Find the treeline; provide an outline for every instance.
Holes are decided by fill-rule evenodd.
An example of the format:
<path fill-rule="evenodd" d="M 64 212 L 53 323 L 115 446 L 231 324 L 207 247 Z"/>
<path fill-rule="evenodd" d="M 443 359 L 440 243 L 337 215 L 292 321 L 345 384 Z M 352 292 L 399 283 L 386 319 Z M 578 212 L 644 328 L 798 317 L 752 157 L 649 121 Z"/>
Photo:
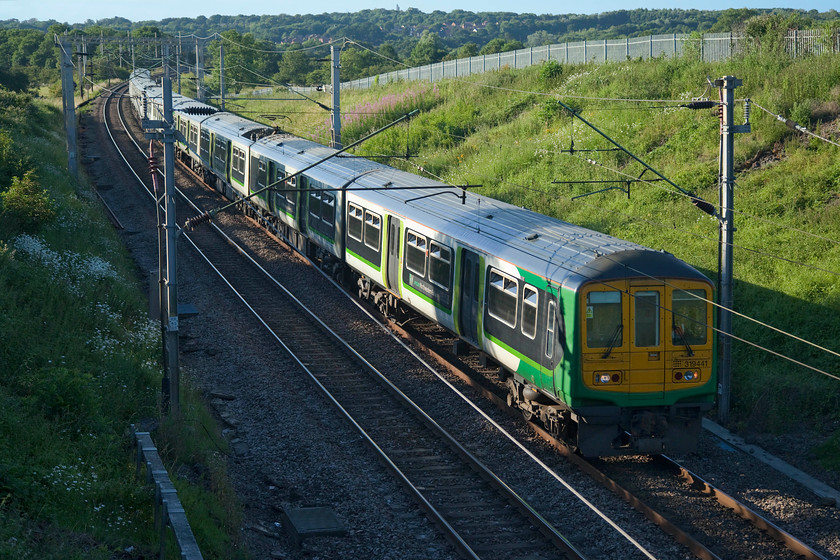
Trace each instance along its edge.
<path fill-rule="evenodd" d="M 730 9 L 722 11 L 668 9 L 658 10 L 622 10 L 593 15 L 542 15 L 499 12 L 435 11 L 428 14 L 413 8 L 405 10 L 365 10 L 353 13 L 328 13 L 313 15 L 220 16 L 166 19 L 158 21 L 133 22 L 120 17 L 70 25 L 52 21 L 0 21 L 0 59 L 12 61 L 9 69 L 0 70 L 0 81 L 18 90 L 23 81 L 35 83 L 56 79 L 57 50 L 53 44 L 53 34 L 74 34 L 83 37 L 170 37 L 209 37 L 220 33 L 222 38 L 209 45 L 205 65 L 213 69 L 206 84 L 211 88 L 219 84 L 218 61 L 220 43 L 224 44 L 226 63 L 225 81 L 234 90 L 269 81 L 305 85 L 325 83 L 330 79 L 326 45 L 333 41 L 349 40 L 342 50 L 342 80 L 350 80 L 406 67 L 417 66 L 452 59 L 570 41 L 606 39 L 653 34 L 740 31 L 747 29 L 811 28 L 838 22 L 840 15 L 835 9 L 825 12 L 784 9 Z M 130 66 L 127 52 L 110 49 L 99 54 L 99 76 L 123 74 L 114 68 Z M 136 64 L 149 67 L 161 55 L 145 45 Z M 188 39 L 182 63 L 194 66 L 196 57 Z"/>
<path fill-rule="evenodd" d="M 112 18 L 73 24 L 70 29 L 86 29 L 97 26 L 126 31 L 146 26 L 155 27 L 167 34 L 192 34 L 204 37 L 227 30 L 234 30 L 241 34 L 251 33 L 257 38 L 277 44 L 299 44 L 309 40 L 327 41 L 348 37 L 374 47 L 390 41 L 402 56 L 406 56 L 425 31 L 436 33 L 450 50 L 471 41 L 483 45 L 494 39 L 515 40 L 527 44 L 537 41 L 561 42 L 588 39 L 606 39 L 651 34 L 729 31 L 733 25 L 755 16 L 772 13 L 787 17 L 793 15 L 818 23 L 837 20 L 840 16 L 835 9 L 824 12 L 787 9 L 731 9 L 723 11 L 668 9 L 650 10 L 646 9 L 620 10 L 591 15 L 579 14 L 543 14 L 502 12 L 436 11 L 425 13 L 415 8 L 403 10 L 374 9 L 348 13 L 331 13 L 296 15 L 249 15 L 225 16 L 219 15 L 132 22 L 124 18 Z M 47 31 L 50 26 L 62 22 L 29 20 L 25 21 L 7 20 L 0 23 L 0 27 L 32 28 Z"/>

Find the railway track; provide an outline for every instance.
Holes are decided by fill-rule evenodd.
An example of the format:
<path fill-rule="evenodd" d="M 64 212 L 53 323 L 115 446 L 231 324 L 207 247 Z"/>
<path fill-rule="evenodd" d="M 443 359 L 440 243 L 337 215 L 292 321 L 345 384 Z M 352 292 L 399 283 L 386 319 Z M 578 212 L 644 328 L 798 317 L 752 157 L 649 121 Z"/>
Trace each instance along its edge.
<path fill-rule="evenodd" d="M 418 500 L 464 556 L 478 558 L 516 558 L 517 552 L 530 554 L 529 558 L 552 558 L 561 553 L 569 557 L 582 557 L 573 545 L 516 495 L 505 492 L 504 485 L 493 473 L 473 474 L 482 470 L 470 452 L 454 443 L 445 431 L 436 430 L 434 421 L 412 405 L 397 405 L 392 399 L 400 397 L 401 391 L 382 377 L 370 377 L 371 367 L 353 349 L 324 349 L 323 338 L 331 331 L 327 325 L 289 313 L 297 304 L 278 286 L 266 291 L 266 281 L 243 271 L 241 250 L 231 250 L 227 244 L 219 244 L 217 234 L 207 229 L 191 234 L 198 245 L 210 247 L 209 251 L 224 245 L 228 248 L 207 258 L 234 280 L 227 280 L 259 313 L 264 324 L 276 333 L 282 333 L 282 339 L 319 386 L 333 393 L 331 398 L 360 432 L 370 437 L 370 446 L 379 452 L 385 452 L 381 460 L 395 471 Z M 669 524 L 664 517 L 612 481 L 606 484 L 651 519 L 662 519 L 656 523 L 699 558 L 734 557 L 717 553 L 706 547 L 674 524 Z M 791 557 L 823 558 L 806 545 L 790 542 L 786 545 L 797 551 Z M 510 518 L 513 510 L 523 513 L 518 522 Z M 134 156 L 134 165 L 142 165 L 143 157 Z M 205 192 L 198 195 L 214 199 L 214 195 Z M 784 558 L 774 550 L 771 557 Z M 419 427 L 418 418 L 423 419 L 423 428 Z M 735 506 L 745 511 L 746 506 Z"/>
<path fill-rule="evenodd" d="M 200 253 L 238 297 L 283 346 L 363 437 L 385 465 L 390 468 L 463 557 L 481 559 L 521 557 L 534 558 L 585 558 L 576 546 L 436 422 L 419 408 L 381 373 L 293 295 L 249 258 L 250 266 L 243 266 L 244 251 L 214 226 L 182 234 Z M 227 240 L 220 244 L 220 236 Z"/>

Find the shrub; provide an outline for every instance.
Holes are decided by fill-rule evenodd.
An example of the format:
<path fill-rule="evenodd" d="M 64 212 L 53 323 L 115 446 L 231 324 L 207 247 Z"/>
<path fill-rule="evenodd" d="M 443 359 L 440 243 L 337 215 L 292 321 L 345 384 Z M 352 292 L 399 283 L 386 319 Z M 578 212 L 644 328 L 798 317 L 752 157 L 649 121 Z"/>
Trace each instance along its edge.
<path fill-rule="evenodd" d="M 19 152 L 19 147 L 16 146 L 10 134 L 4 130 L 0 130 L 0 191 L 7 189 L 11 184 L 12 177 L 23 175 L 28 167 L 26 158 L 21 156 Z"/>
<path fill-rule="evenodd" d="M 7 191 L 0 193 L 0 199 L 2 200 L 3 214 L 8 214 L 16 221 L 22 229 L 29 230 L 35 229 L 42 224 L 53 220 L 55 213 L 54 203 L 49 197 L 46 191 L 39 186 L 31 169 L 21 177 L 13 177 L 11 185 Z"/>
<path fill-rule="evenodd" d="M 539 73 L 540 78 L 544 85 L 548 86 L 549 85 L 563 74 L 563 69 L 559 62 L 552 60 L 550 60 L 541 65 Z"/>

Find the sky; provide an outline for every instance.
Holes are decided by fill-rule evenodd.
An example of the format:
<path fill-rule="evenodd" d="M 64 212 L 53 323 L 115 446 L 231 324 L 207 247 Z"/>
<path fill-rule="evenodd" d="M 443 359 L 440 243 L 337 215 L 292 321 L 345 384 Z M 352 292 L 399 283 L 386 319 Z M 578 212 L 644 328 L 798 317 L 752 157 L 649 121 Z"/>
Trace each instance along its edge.
<path fill-rule="evenodd" d="M 736 4 L 729 0 L 593 0 L 580 4 L 576 2 L 565 3 L 554 0 L 521 0 L 515 3 L 508 0 L 397 0 L 386 2 L 379 0 L 321 0 L 313 4 L 287 0 L 251 0 L 247 1 L 215 0 L 148 0 L 129 2 L 110 0 L 0 0 L 0 20 L 17 19 L 22 21 L 29 19 L 47 20 L 52 19 L 65 23 L 82 23 L 89 19 L 94 21 L 117 16 L 134 21 L 158 20 L 175 17 L 194 17 L 216 15 L 291 14 L 335 12 L 352 12 L 375 8 L 396 9 L 415 8 L 427 13 L 436 10 L 448 12 L 457 9 L 469 11 L 501 11 L 543 14 L 592 14 L 626 9 L 630 10 L 639 8 L 656 9 L 668 8 L 710 10 L 722 10 L 730 8 L 795 8 L 823 12 L 840 7 L 836 0 L 742 0 Z"/>

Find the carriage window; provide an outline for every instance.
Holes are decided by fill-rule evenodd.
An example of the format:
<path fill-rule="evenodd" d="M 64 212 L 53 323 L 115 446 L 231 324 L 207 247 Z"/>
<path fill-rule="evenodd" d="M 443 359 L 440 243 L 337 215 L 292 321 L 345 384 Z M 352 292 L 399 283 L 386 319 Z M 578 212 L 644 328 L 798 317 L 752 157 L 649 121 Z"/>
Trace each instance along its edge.
<path fill-rule="evenodd" d="M 516 280 L 508 276 L 494 270 L 490 270 L 489 275 L 488 306 L 488 313 L 493 317 L 503 322 L 513 328 L 516 326 L 516 319 L 518 288 L 518 284 Z"/>
<path fill-rule="evenodd" d="M 321 196 L 321 220 L 328 225 L 333 225 L 335 218 L 335 200 L 334 196 L 325 192 Z"/>
<path fill-rule="evenodd" d="M 200 133 L 200 155 L 202 159 L 206 160 L 209 158 L 210 148 L 210 134 L 206 129 L 202 129 Z"/>
<path fill-rule="evenodd" d="M 231 175 L 240 183 L 244 183 L 245 171 L 245 151 L 233 145 L 232 151 L 231 164 Z"/>
<path fill-rule="evenodd" d="M 657 291 L 639 291 L 634 294 L 634 303 L 635 307 L 634 322 L 634 343 L 636 347 L 650 347 L 659 346 L 660 342 L 659 299 L 660 293 Z"/>
<path fill-rule="evenodd" d="M 546 332 L 546 344 L 545 353 L 548 358 L 552 358 L 555 342 L 556 318 L 556 303 L 550 300 L 548 308 L 548 314 Z"/>
<path fill-rule="evenodd" d="M 408 230 L 406 234 L 406 247 L 405 251 L 406 263 L 406 268 L 411 271 L 425 278 L 426 268 L 426 252 L 427 242 L 426 238 Z"/>
<path fill-rule="evenodd" d="M 376 251 L 380 251 L 381 233 L 381 216 L 365 211 L 364 238 L 365 244 Z"/>
<path fill-rule="evenodd" d="M 523 291 L 523 303 L 521 321 L 522 334 L 532 339 L 536 337 L 538 300 L 538 292 L 533 286 L 525 285 Z"/>
<path fill-rule="evenodd" d="M 586 334 L 587 346 L 591 348 L 606 348 L 610 346 L 623 346 L 622 311 L 621 292 L 614 291 L 606 292 L 591 292 L 587 294 L 586 309 Z"/>
<path fill-rule="evenodd" d="M 244 150 L 240 149 L 238 152 L 238 164 L 237 169 L 240 173 L 244 175 L 246 168 L 246 155 Z"/>
<path fill-rule="evenodd" d="M 267 172 L 266 165 L 265 161 L 259 159 L 258 167 L 258 171 L 256 183 L 258 188 L 264 188 L 266 185 Z"/>
<path fill-rule="evenodd" d="M 430 269 L 429 273 L 430 281 L 448 291 L 450 288 L 451 266 L 451 250 L 433 241 L 430 244 Z"/>
<path fill-rule="evenodd" d="M 309 205 L 309 212 L 311 220 L 319 220 L 321 212 L 321 193 L 313 191 L 310 192 Z"/>
<path fill-rule="evenodd" d="M 348 236 L 354 240 L 361 242 L 362 240 L 363 209 L 352 203 L 348 204 Z"/>
<path fill-rule="evenodd" d="M 294 190 L 297 184 L 297 177 L 294 177 L 278 184 L 281 191 L 278 193 L 286 199 L 286 201 L 293 204 L 295 200 L 295 194 Z M 278 181 L 281 181 L 285 174 L 283 166 L 278 166 L 282 169 L 278 169 Z"/>
<path fill-rule="evenodd" d="M 223 169 L 226 163 L 227 155 L 227 150 L 226 141 L 222 138 L 216 136 L 214 144 L 214 158 L 220 167 Z"/>
<path fill-rule="evenodd" d="M 687 344 L 692 345 L 704 345 L 707 341 L 707 306 L 705 290 L 699 289 L 697 290 L 677 290 L 673 291 L 671 308 L 673 313 L 672 344 L 677 345 Z"/>

